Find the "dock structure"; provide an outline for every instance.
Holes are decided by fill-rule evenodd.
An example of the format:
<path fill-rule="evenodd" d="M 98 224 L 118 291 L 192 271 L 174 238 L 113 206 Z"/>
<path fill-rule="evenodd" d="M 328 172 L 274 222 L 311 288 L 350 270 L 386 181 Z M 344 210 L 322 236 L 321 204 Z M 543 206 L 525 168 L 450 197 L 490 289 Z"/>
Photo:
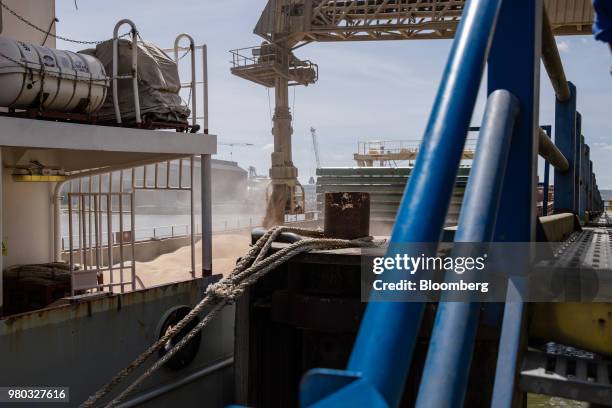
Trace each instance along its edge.
<path fill-rule="evenodd" d="M 397 40 L 455 38 L 421 146 L 392 146 L 387 142 L 363 143 L 355 157 L 360 169 L 319 169 L 320 191 L 370 191 L 373 215 L 385 208 L 395 220 L 389 244 L 431 242 L 449 238 L 444 229 L 462 160 L 473 160 L 458 219 L 450 239 L 456 242 L 505 242 L 568 241 L 561 257 L 574 255 L 585 268 L 597 267 L 595 257 L 575 255 L 585 252 L 590 254 L 609 249 L 604 205 L 581 128 L 582 115 L 577 111 L 576 88 L 565 76 L 554 35 L 588 35 L 594 17 L 590 1 L 527 0 L 465 1 L 326 1 L 268 2 L 254 32 L 286 53 L 313 42 Z M 527 353 L 527 345 L 535 339 L 546 319 L 572 304 L 548 305 L 555 312 L 524 302 L 526 279 L 519 274 L 508 280 L 505 306 L 442 300 L 433 309 L 423 303 L 369 302 L 363 311 L 349 301 L 351 295 L 330 284 L 336 306 L 347 313 L 333 316 L 361 320 L 358 329 L 348 323 L 332 328 L 308 318 L 301 308 L 308 304 L 325 323 L 333 308 L 324 308 L 324 301 L 332 301 L 303 264 L 355 265 L 348 252 L 333 252 L 301 257 L 287 266 L 290 279 L 287 288 L 278 280 L 279 292 L 272 292 L 271 321 L 287 323 L 299 330 L 313 330 L 301 338 L 302 355 L 292 342 L 286 347 L 311 363 L 318 357 L 330 363 L 303 375 L 298 396 L 291 391 L 287 398 L 299 398 L 301 406 L 333 407 L 343 405 L 443 407 L 456 406 L 521 406 L 528 391 L 610 405 L 612 364 L 608 358 L 591 362 L 554 358 L 542 350 Z M 247 371 L 237 374 L 239 403 L 266 403 L 266 393 L 253 388 L 255 368 L 248 362 L 259 361 L 270 371 L 273 349 L 253 344 L 237 343 L 237 366 Z M 540 62 L 544 65 L 555 94 L 556 111 L 554 129 L 539 122 Z M 464 148 L 479 87 L 486 74 L 488 99 L 477 145 L 471 151 Z M 372 167 L 402 160 L 414 162 L 401 199 L 381 204 L 378 198 L 394 193 L 403 180 L 397 169 Z M 544 214 L 549 213 L 549 198 L 554 197 L 554 215 L 536 216 L 538 155 L 545 159 Z M 350 349 L 329 346 L 327 360 L 315 336 L 318 331 L 347 340 Z M 582 345 L 609 356 L 609 329 Z M 515 271 L 530 271 L 534 254 L 529 249 L 512 261 Z M 583 307 L 609 326 L 609 303 L 602 311 L 588 304 Z M 238 317 L 248 318 L 259 298 L 239 303 Z M 257 82 L 248 72 L 259 64 L 255 59 L 251 68 L 234 66 L 232 73 Z M 556 333 L 547 325 L 550 337 L 575 341 L 577 336 Z M 240 327 L 252 336 L 265 327 L 259 320 L 255 329 Z M 493 377 L 484 382 L 474 379 L 470 370 Z M 354 344 L 336 332 L 346 333 L 356 331 Z M 488 332 L 489 350 L 483 353 L 483 330 Z M 554 192 L 548 191 L 551 165 L 554 170 Z M 390 171 L 394 174 L 366 174 L 369 170 Z M 278 369 L 291 371 L 296 367 L 279 364 Z M 598 329 L 589 324 L 584 328 L 592 334 Z M 486 361 L 486 354 L 498 356 L 496 361 Z M 268 389 L 266 381 L 257 380 L 258 386 Z"/>
<path fill-rule="evenodd" d="M 417 157 L 421 146 L 420 141 L 397 140 L 371 140 L 369 141 L 363 141 L 358 143 L 358 151 L 354 155 L 354 159 L 359 167 L 374 167 L 378 162 L 378 166 L 383 167 L 391 166 L 392 167 L 405 166 L 410 167 Z M 476 139 L 469 139 L 464 149 L 462 156 L 462 160 L 474 160 Z"/>
<path fill-rule="evenodd" d="M 445 39 L 455 38 L 467 1 L 434 0 L 429 2 L 406 0 L 345 1 L 340 0 L 294 1 L 290 2 L 270 0 L 264 9 L 253 31 L 264 40 L 259 46 L 232 50 L 232 74 L 275 90 L 275 106 L 273 120 L 274 151 L 271 157 L 270 177 L 273 189 L 269 207 L 271 218 L 282 223 L 286 214 L 294 214 L 296 206 L 300 200 L 300 184 L 297 178 L 299 173 L 292 162 L 292 118 L 288 102 L 288 89 L 292 86 L 307 86 L 317 82 L 319 75 L 318 65 L 310 60 L 297 58 L 293 52 L 302 46 L 315 42 Z M 545 27 L 551 34 L 544 38 L 543 56 L 545 65 L 553 81 L 553 86 L 565 78 L 556 78 L 559 62 L 546 51 L 552 47 L 548 39 L 555 35 L 581 35 L 589 31 L 593 20 L 593 10 L 589 0 L 564 1 L 560 0 L 546 0 L 546 9 L 550 11 L 550 24 Z M 391 161 L 400 157 L 410 157 L 410 150 L 385 154 Z M 355 157 L 360 163 L 369 164 L 369 158 Z M 563 93 L 567 96 L 567 90 L 557 90 Z"/>

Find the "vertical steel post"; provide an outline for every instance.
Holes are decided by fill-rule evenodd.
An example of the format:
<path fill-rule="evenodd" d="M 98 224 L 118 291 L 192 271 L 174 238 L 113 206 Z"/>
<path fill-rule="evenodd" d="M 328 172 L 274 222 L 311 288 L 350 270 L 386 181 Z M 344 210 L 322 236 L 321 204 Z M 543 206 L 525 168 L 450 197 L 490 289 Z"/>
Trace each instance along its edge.
<path fill-rule="evenodd" d="M 81 252 L 81 263 L 83 267 L 83 270 L 88 270 L 88 253 L 87 228 L 86 215 L 87 215 L 85 203 L 86 203 L 86 195 L 82 193 L 78 196 L 80 201 L 79 206 L 82 221 L 81 224 L 82 230 L 81 232 L 83 236 L 83 246 Z"/>
<path fill-rule="evenodd" d="M 112 196 L 112 172 L 111 174 L 110 185 L 108 194 L 106 198 L 106 202 L 107 230 L 107 257 L 110 280 L 111 285 L 114 283 L 113 258 L 113 248 L 112 225 L 113 227 L 112 218 Z M 113 291 L 114 285 L 111 286 L 111 291 Z"/>
<path fill-rule="evenodd" d="M 507 167 L 512 170 L 512 176 L 505 178 L 502 188 L 502 199 L 493 240 L 501 242 L 535 242 L 537 166 L 539 127 L 539 90 L 543 5 L 543 0 L 504 0 L 489 59 L 488 72 L 488 93 L 505 88 L 518 98 L 521 108 L 514 130 Z M 516 382 L 517 366 L 521 350 L 521 341 L 523 333 L 524 305 L 520 297 L 515 292 L 522 293 L 523 279 L 516 277 L 510 280 L 508 292 L 510 299 L 505 305 L 494 387 L 492 407 L 510 407 L 517 391 Z M 523 257 L 514 261 L 511 266 L 518 274 L 527 272 L 531 261 L 531 253 L 525 253 Z"/>
<path fill-rule="evenodd" d="M 576 165 L 575 139 L 576 131 L 576 87 L 569 81 L 571 96 L 568 100 L 562 102 L 557 99 L 555 110 L 555 144 L 567 159 L 570 166 L 569 170 L 565 172 L 555 169 L 554 172 L 554 209 L 555 213 L 571 212 L 575 214 L 576 210 L 574 206 L 574 196 L 576 195 L 574 179 L 577 170 Z"/>
<path fill-rule="evenodd" d="M 574 175 L 574 190 L 573 213 L 579 215 L 580 213 L 580 188 L 581 156 L 582 158 L 581 149 L 582 121 L 582 117 L 580 113 L 576 110 L 576 128 L 573 141 L 574 143 L 575 170 Z"/>
<path fill-rule="evenodd" d="M 544 177 L 543 194 L 542 215 L 544 216 L 548 215 L 549 195 L 550 171 L 550 163 L 545 159 L 544 170 Z M 542 128 L 550 139 L 552 130 L 550 125 L 544 126 Z"/>
<path fill-rule="evenodd" d="M 95 267 L 96 272 L 98 275 L 98 279 L 100 279 L 102 275 L 100 275 L 101 263 L 100 256 L 101 252 L 100 235 L 100 217 L 99 219 L 100 212 L 99 201 L 99 197 L 100 192 L 97 194 L 91 193 L 91 198 L 93 198 L 94 218 L 94 229 L 93 227 L 95 237 L 94 241 Z M 93 258 L 91 264 L 93 265 Z"/>
<path fill-rule="evenodd" d="M 204 93 L 203 98 L 204 130 L 204 134 L 208 134 L 209 132 L 208 104 L 208 76 L 207 59 L 208 61 L 207 52 L 207 45 L 203 43 L 202 47 L 203 67 L 203 91 Z"/>
<path fill-rule="evenodd" d="M 391 237 L 391 244 L 414 243 L 435 243 L 439 240 L 455 183 L 456 176 L 483 73 L 502 0 L 471 0 L 466 4 L 425 132 L 421 149 L 401 203 Z M 370 302 L 366 308 L 346 371 L 360 373 L 360 384 L 367 388 L 369 397 L 377 395 L 391 407 L 398 406 L 410 366 L 424 309 L 424 303 L 396 302 Z M 317 405 L 333 406 L 350 395 L 355 402 L 355 388 L 350 386 L 338 390 Z M 323 399 L 320 394 L 301 393 L 302 404 L 306 405 L 314 399 Z M 302 384 L 303 390 L 312 390 L 307 377 Z M 317 372 L 313 369 L 311 378 L 315 379 Z M 327 396 L 332 391 L 327 385 Z"/>
<path fill-rule="evenodd" d="M 589 206 L 590 184 L 591 173 L 590 172 L 590 148 L 585 142 L 584 147 L 584 153 L 583 157 L 584 161 L 583 180 L 584 189 L 584 218 L 587 223 L 589 221 L 588 216 Z"/>
<path fill-rule="evenodd" d="M 190 187 L 189 191 L 190 197 L 190 256 L 191 268 L 190 272 L 193 279 L 196 275 L 196 271 L 195 234 L 195 200 L 194 193 L 195 179 L 195 156 L 191 156 L 190 161 Z M 172 225 L 172 236 L 174 235 L 173 232 L 174 227 Z"/>
<path fill-rule="evenodd" d="M 62 188 L 65 184 L 65 182 L 56 182 L 54 187 L 53 204 L 53 222 L 54 244 L 54 258 L 55 262 L 61 262 L 61 253 L 64 248 L 62 235 L 61 220 L 61 209 L 62 199 L 61 192 Z M 1 270 L 1 264 L 0 267 Z"/>
<path fill-rule="evenodd" d="M 69 229 L 69 268 L 71 280 L 71 296 L 75 296 L 75 288 L 74 290 L 75 282 L 75 276 L 73 268 L 74 264 L 74 260 L 73 225 L 72 214 L 73 216 L 72 205 L 72 194 L 68 192 L 68 215 L 69 221 L 68 225 Z"/>
<path fill-rule="evenodd" d="M 191 82 L 190 86 L 191 100 L 191 108 L 192 112 L 191 119 L 191 124 L 196 127 L 197 123 L 197 90 L 196 86 L 197 82 L 196 73 L 196 52 L 195 43 L 191 35 L 183 33 L 178 35 L 175 39 L 174 46 L 174 51 L 175 61 L 178 67 L 180 60 L 178 53 L 180 41 L 185 37 L 189 42 L 189 48 L 191 64 L 190 66 L 191 70 Z"/>
<path fill-rule="evenodd" d="M 135 244 L 136 235 L 135 220 L 135 192 L 133 189 L 129 197 L 130 197 L 130 217 L 131 239 L 131 283 L 132 291 L 136 291 L 136 267 Z"/>
<path fill-rule="evenodd" d="M 585 220 L 586 210 L 586 172 L 588 160 L 587 155 L 587 147 L 585 143 L 585 138 L 581 133 L 580 138 L 580 160 L 579 183 L 579 216 L 580 220 Z"/>
<path fill-rule="evenodd" d="M 3 178 L 4 170 L 3 172 L 2 152 L 2 148 L 0 148 L 0 318 L 3 314 L 3 266 L 4 250 L 5 242 L 4 244 L 3 223 L 3 192 L 4 182 Z M 2 22 L 0 21 L 0 33 L 1 31 L 1 26 Z M 0 19 L 2 18 L 1 12 L 0 14 Z"/>
<path fill-rule="evenodd" d="M 117 123 L 121 125 L 122 121 L 118 97 L 118 57 L 119 43 L 118 30 L 122 25 L 127 24 L 131 26 L 132 44 L 132 50 L 131 71 L 129 75 L 124 75 L 121 79 L 126 79 L 130 78 L 132 81 L 132 89 L 134 97 L 135 120 L 137 124 L 141 124 L 140 105 L 138 87 L 138 69 L 137 65 L 138 43 L 138 32 L 134 23 L 128 19 L 122 19 L 115 25 L 113 33 L 112 83 L 112 92 L 113 102 Z"/>
<path fill-rule="evenodd" d="M 501 192 L 515 120 L 519 110 L 518 102 L 514 96 L 505 90 L 497 90 L 489 96 L 477 146 L 476 155 L 467 186 L 454 241 L 467 243 L 488 242 L 492 240 L 500 200 Z M 438 308 L 416 404 L 417 408 L 461 407 L 465 397 L 477 328 L 481 303 L 448 301 L 448 296 L 443 296 Z"/>
<path fill-rule="evenodd" d="M 212 194 L 211 171 L 211 155 L 201 155 L 201 210 L 202 214 L 201 218 L 202 264 L 202 276 L 208 276 L 212 275 Z M 208 136 L 209 130 L 209 95 L 207 58 L 207 44 L 202 45 L 203 67 L 203 90 L 204 94 L 203 98 L 204 120 L 204 134 Z"/>
<path fill-rule="evenodd" d="M 124 279 L 124 234 L 123 211 L 123 203 L 124 197 L 123 190 L 124 192 L 123 183 L 124 174 L 121 170 L 120 176 L 119 201 L 118 205 L 119 217 L 119 255 L 120 259 L 119 264 L 119 270 L 121 286 L 121 290 L 122 294 L 125 290 Z M 132 169 L 131 176 L 131 180 L 132 186 L 131 191 L 134 192 L 135 175 L 135 171 L 136 170 Z"/>
<path fill-rule="evenodd" d="M 202 229 L 202 276 L 212 276 L 212 196 L 211 173 L 211 157 L 210 153 L 205 155 L 201 155 L 201 203 L 202 217 L 201 221 Z"/>
<path fill-rule="evenodd" d="M 590 211 L 595 211 L 594 204 L 594 181 L 593 164 L 592 160 L 589 160 L 589 192 L 589 201 L 587 210 Z"/>

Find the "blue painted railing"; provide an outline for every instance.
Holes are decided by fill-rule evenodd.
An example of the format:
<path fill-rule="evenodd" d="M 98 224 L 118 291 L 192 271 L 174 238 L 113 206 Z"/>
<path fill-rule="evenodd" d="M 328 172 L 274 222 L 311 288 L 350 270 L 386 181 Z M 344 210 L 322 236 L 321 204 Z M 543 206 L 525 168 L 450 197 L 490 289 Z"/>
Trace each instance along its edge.
<path fill-rule="evenodd" d="M 442 231 L 464 145 L 487 58 L 502 0 L 472 0 L 467 3 L 458 29 L 424 136 L 423 144 L 402 200 L 389 244 L 408 243 L 438 242 Z M 388 406 L 394 407 L 398 405 L 411 362 L 414 348 L 424 309 L 424 303 L 374 302 L 368 304 L 348 365 L 346 375 L 358 373 L 359 381 L 350 382 L 351 386 L 345 385 L 323 396 L 311 382 L 322 383 L 321 377 L 342 374 L 316 371 L 308 373 L 302 382 L 301 405 L 331 406 L 354 397 L 356 391 L 362 396 L 376 394 Z"/>
<path fill-rule="evenodd" d="M 497 90 L 489 96 L 476 151 L 476 157 L 471 170 L 454 242 L 473 243 L 492 241 L 501 194 L 501 188 L 507 169 L 507 161 L 514 124 L 519 108 L 517 99 L 507 91 Z M 421 382 L 416 406 L 420 408 L 441 407 L 459 407 L 463 403 L 477 330 L 480 307 L 479 303 L 448 301 L 444 295 L 438 308 Z"/>
<path fill-rule="evenodd" d="M 440 237 L 485 65 L 488 61 L 488 107 L 457 233 L 456 240 L 478 242 L 535 242 L 535 195 L 537 168 L 535 137 L 538 125 L 540 51 L 543 10 L 543 0 L 469 0 L 466 4 L 425 132 L 422 146 L 403 197 L 391 237 L 390 248 L 407 243 L 437 243 Z M 347 406 L 394 407 L 400 404 L 424 310 L 424 303 L 370 302 L 366 310 L 346 370 L 314 369 L 304 376 L 300 391 L 300 404 L 304 407 L 330 407 Z M 417 402 L 419 407 L 455 407 L 463 404 L 478 317 L 478 303 L 442 303 L 437 316 Z M 576 213 L 601 211 L 603 207 L 586 148 L 580 137 L 580 118 L 575 109 L 575 87 L 570 84 L 571 98 L 557 103 L 555 143 L 570 164 L 570 172 L 555 171 L 555 209 L 565 209 Z M 508 304 L 505 304 L 492 406 L 507 407 L 512 405 L 523 330 L 524 305 L 521 298 L 523 282 L 520 276 L 508 283 Z M 524 259 L 514 261 L 516 267 L 527 271 L 531 256 L 526 253 Z M 503 177 L 505 169 L 512 169 L 512 177 Z M 496 320 L 502 320 L 501 312 L 493 315 Z M 516 105 L 522 106 L 515 120 Z M 389 256 L 396 255 L 391 248 Z"/>

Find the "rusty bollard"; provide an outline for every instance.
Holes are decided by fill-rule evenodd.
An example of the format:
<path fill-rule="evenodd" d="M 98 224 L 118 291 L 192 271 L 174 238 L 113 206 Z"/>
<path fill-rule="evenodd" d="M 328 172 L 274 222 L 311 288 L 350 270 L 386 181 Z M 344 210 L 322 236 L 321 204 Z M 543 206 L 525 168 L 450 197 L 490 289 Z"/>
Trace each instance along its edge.
<path fill-rule="evenodd" d="M 369 235 L 370 205 L 370 197 L 369 193 L 357 192 L 344 192 L 342 193 L 325 193 L 325 200 L 324 232 L 325 236 L 343 239 L 352 239 L 365 237 Z"/>

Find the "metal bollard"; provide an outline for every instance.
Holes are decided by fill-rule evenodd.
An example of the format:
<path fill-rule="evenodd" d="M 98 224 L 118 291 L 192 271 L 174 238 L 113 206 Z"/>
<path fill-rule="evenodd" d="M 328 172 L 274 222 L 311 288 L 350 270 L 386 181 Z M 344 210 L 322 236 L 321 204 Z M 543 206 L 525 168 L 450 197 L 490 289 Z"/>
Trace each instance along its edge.
<path fill-rule="evenodd" d="M 370 202 L 370 197 L 369 193 L 355 192 L 344 192 L 342 193 L 325 193 L 325 200 L 324 234 L 327 236 L 344 239 L 353 239 L 369 236 Z"/>

